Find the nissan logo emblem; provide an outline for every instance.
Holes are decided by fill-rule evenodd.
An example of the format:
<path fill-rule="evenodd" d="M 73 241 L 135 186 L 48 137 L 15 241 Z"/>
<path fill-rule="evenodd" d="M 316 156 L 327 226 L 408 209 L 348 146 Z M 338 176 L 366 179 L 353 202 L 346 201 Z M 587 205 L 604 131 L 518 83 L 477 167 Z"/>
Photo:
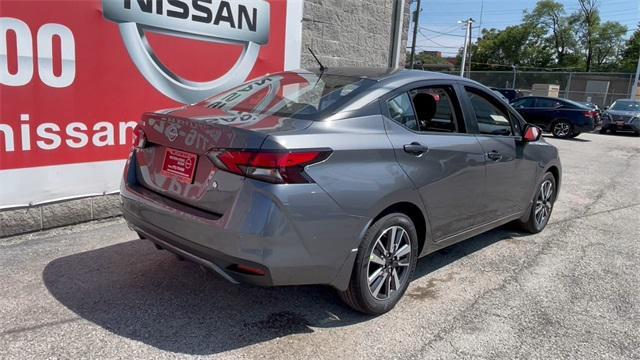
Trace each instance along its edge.
<path fill-rule="evenodd" d="M 175 125 L 171 125 L 167 127 L 165 131 L 165 135 L 168 139 L 169 140 L 173 142 L 179 135 L 179 131 L 177 126 Z"/>
<path fill-rule="evenodd" d="M 162 93 L 172 99 L 185 104 L 195 103 L 223 91 L 227 90 L 244 82 L 254 67 L 261 46 L 268 42 L 270 22 L 270 6 L 265 0 L 236 0 L 232 2 L 223 0 L 204 1 L 200 0 L 103 0 L 104 17 L 118 24 L 122 39 L 133 62 L 149 83 Z M 145 31 L 152 31 L 166 35 L 217 43 L 238 44 L 243 46 L 243 51 L 232 68 L 219 78 L 204 82 L 187 80 L 173 73 L 158 60 L 145 35 Z M 183 61 L 189 61 L 189 57 L 186 53 Z M 215 58 L 211 66 L 215 66 Z"/>

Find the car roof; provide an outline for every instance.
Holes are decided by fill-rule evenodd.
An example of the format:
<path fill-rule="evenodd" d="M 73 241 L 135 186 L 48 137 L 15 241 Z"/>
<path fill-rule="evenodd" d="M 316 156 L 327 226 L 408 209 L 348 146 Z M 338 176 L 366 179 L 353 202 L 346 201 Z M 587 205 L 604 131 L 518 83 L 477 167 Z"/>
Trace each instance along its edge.
<path fill-rule="evenodd" d="M 433 79 L 438 80 L 461 80 L 464 78 L 457 76 L 436 72 L 417 70 L 398 69 L 388 68 L 345 67 L 329 67 L 322 73 L 325 75 L 347 76 L 354 77 L 365 78 L 377 81 L 390 80 L 397 80 L 404 79 L 408 81 L 431 80 Z M 306 70 L 318 74 L 321 72 L 319 68 L 315 68 L 311 69 Z"/>
<path fill-rule="evenodd" d="M 555 97 L 544 96 L 528 95 L 529 96 L 524 96 L 517 99 L 535 98 L 545 99 L 556 100 L 566 101 L 568 99 L 566 99 Z"/>

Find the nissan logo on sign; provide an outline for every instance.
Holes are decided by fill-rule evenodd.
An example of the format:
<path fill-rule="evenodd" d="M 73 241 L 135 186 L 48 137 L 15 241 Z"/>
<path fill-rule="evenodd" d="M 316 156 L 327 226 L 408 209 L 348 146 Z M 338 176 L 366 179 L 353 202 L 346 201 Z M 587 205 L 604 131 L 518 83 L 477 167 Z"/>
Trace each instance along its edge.
<path fill-rule="evenodd" d="M 214 94 L 236 86 L 244 82 L 255 65 L 261 46 L 268 42 L 270 21 L 270 6 L 265 0 L 236 0 L 232 2 L 223 0 L 192 0 L 103 0 L 104 17 L 118 24 L 123 41 L 131 58 L 142 75 L 159 91 L 170 98 L 182 103 L 192 103 L 200 101 Z M 243 49 L 239 58 L 231 68 L 221 77 L 207 81 L 192 81 L 179 76 L 163 65 L 154 52 L 146 38 L 145 31 L 157 32 L 166 35 L 211 42 L 242 45 Z M 190 58 L 185 53 L 185 61 Z M 211 66 L 215 66 L 215 58 Z"/>

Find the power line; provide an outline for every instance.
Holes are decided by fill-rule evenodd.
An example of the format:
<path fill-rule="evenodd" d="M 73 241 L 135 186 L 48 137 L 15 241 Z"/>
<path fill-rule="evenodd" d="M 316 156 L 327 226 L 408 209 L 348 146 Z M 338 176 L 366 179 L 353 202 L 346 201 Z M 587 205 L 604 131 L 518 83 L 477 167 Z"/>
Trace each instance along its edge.
<path fill-rule="evenodd" d="M 420 30 L 423 30 L 431 32 L 442 35 L 458 37 L 465 37 L 464 35 L 454 34 L 451 32 L 442 32 L 434 30 L 421 26 L 420 25 Z"/>

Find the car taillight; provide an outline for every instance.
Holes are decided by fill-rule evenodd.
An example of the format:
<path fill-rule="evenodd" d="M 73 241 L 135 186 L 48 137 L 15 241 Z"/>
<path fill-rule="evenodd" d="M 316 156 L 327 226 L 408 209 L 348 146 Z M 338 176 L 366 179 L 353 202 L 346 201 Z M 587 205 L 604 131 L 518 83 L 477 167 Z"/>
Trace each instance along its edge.
<path fill-rule="evenodd" d="M 143 130 L 142 129 L 141 124 L 137 124 L 132 133 L 132 146 L 135 148 L 144 148 L 146 144 L 146 136 Z"/>
<path fill-rule="evenodd" d="M 584 113 L 584 116 L 588 118 L 595 118 L 596 116 L 596 112 L 594 111 L 588 111 Z"/>
<path fill-rule="evenodd" d="M 208 155 L 217 167 L 223 170 L 240 175 L 274 183 L 307 183 L 314 182 L 309 177 L 304 174 L 304 167 L 308 165 L 322 161 L 330 155 L 331 151 L 327 150 L 283 151 L 259 151 L 222 149 L 211 151 Z"/>

